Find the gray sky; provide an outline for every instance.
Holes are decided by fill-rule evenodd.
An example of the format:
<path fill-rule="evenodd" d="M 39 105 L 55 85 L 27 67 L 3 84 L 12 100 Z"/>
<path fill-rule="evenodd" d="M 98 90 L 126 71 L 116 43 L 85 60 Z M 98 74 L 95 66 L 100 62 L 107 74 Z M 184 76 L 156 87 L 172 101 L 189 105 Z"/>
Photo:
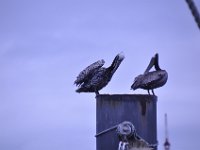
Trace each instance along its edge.
<path fill-rule="evenodd" d="M 152 56 L 158 51 L 160 57 L 160 66 L 169 72 L 169 80 L 165 86 L 154 91 L 158 97 L 158 109 L 157 113 L 159 149 L 163 149 L 164 135 L 164 113 L 168 113 L 169 135 L 173 150 L 199 149 L 200 124 L 199 111 L 200 103 L 199 99 L 200 72 L 199 68 L 200 60 L 200 32 L 184 0 L 170 0 L 166 1 L 160 0 L 151 1 L 131 0 L 109 0 L 94 1 L 90 0 L 80 1 L 59 0 L 53 1 L 38 0 L 33 1 L 21 0 L 1 0 L 0 5 L 0 67 L 1 71 L 0 78 L 0 150 L 7 150 L 62 150 L 73 149 L 78 150 L 79 148 L 91 150 L 95 150 L 95 95 L 87 93 L 79 94 L 75 93 L 76 88 L 73 83 L 80 71 L 90 64 L 100 59 L 106 60 L 105 66 L 109 66 L 117 53 L 123 51 L 126 57 L 108 85 L 99 93 L 126 93 L 131 94 L 136 93 L 147 94 L 144 90 L 131 91 L 130 88 L 135 76 L 143 72 Z M 200 0 L 195 0 L 196 4 L 200 8 Z"/>

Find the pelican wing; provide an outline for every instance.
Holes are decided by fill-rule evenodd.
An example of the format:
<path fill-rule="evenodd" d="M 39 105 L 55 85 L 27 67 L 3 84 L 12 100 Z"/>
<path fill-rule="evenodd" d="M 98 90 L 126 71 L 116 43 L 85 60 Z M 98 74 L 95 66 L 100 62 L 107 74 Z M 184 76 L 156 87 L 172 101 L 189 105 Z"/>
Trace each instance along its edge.
<path fill-rule="evenodd" d="M 105 86 L 107 82 L 106 81 L 104 77 L 104 75 L 106 71 L 106 69 L 102 67 L 103 68 L 100 68 L 88 78 L 90 79 L 85 81 L 79 86 L 79 88 L 75 91 L 79 93 L 82 92 L 94 92 L 99 90 Z"/>
<path fill-rule="evenodd" d="M 90 78 L 91 74 L 93 74 L 93 72 L 97 70 L 103 66 L 105 62 L 103 59 L 102 60 L 98 60 L 98 61 L 92 64 L 87 67 L 82 71 L 81 71 L 77 77 L 77 78 L 74 83 L 74 84 L 79 85 L 80 85 L 86 81 Z"/>
<path fill-rule="evenodd" d="M 131 88 L 135 90 L 135 89 L 140 88 L 151 89 L 153 85 L 154 86 L 159 81 L 162 75 L 156 71 L 152 71 L 154 72 L 148 72 L 145 74 L 140 75 L 135 78 L 134 82 L 131 87 Z"/>
<path fill-rule="evenodd" d="M 150 73 L 145 74 L 143 79 L 142 84 L 141 86 L 144 87 L 144 86 L 150 88 L 154 87 L 157 83 L 158 85 L 158 81 L 161 79 L 162 75 L 163 74 L 158 73 L 160 72 L 154 71 L 152 72 L 148 72 Z"/>

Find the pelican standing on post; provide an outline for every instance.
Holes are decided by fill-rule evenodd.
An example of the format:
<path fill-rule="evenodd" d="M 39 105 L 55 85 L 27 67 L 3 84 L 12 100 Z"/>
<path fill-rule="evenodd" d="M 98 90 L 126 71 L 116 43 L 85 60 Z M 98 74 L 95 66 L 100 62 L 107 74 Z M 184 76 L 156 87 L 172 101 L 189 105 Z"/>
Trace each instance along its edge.
<path fill-rule="evenodd" d="M 135 90 L 139 88 L 143 89 L 148 90 L 148 94 L 150 95 L 149 89 L 150 90 L 151 90 L 154 96 L 155 94 L 153 90 L 157 88 L 162 87 L 166 83 L 168 78 L 168 74 L 167 71 L 161 69 L 159 65 L 158 58 L 158 54 L 156 53 L 154 57 L 153 56 L 147 68 L 144 73 L 136 77 L 133 84 L 132 83 L 131 89 Z M 150 71 L 150 70 L 153 66 L 155 67 L 155 71 L 148 72 Z"/>
<path fill-rule="evenodd" d="M 95 92 L 96 95 L 98 95 L 100 90 L 108 84 L 116 70 L 117 70 L 122 61 L 123 61 L 124 57 L 123 53 L 119 53 L 114 59 L 111 65 L 107 68 L 101 67 L 103 66 L 105 62 L 103 59 L 96 62 L 92 64 L 86 68 L 82 71 L 80 73 L 74 83 L 79 88 L 75 91 L 79 93 L 82 92 Z"/>

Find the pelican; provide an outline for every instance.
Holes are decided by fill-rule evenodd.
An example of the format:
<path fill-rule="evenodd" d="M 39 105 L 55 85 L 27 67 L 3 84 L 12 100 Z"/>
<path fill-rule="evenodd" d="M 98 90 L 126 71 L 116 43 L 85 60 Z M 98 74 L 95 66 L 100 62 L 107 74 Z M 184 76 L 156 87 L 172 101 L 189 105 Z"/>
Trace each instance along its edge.
<path fill-rule="evenodd" d="M 158 58 L 158 54 L 156 53 L 154 57 L 153 56 L 149 64 L 144 73 L 136 77 L 131 87 L 131 89 L 135 90 L 139 88 L 143 89 L 148 90 L 148 94 L 150 95 L 150 89 L 152 92 L 155 96 L 154 89 L 161 87 L 166 84 L 168 78 L 168 74 L 167 71 L 161 69 L 159 65 Z M 150 70 L 153 66 L 155 67 L 155 71 L 148 72 L 150 71 Z"/>
<path fill-rule="evenodd" d="M 74 83 L 79 88 L 75 91 L 79 93 L 82 92 L 95 92 L 96 95 L 99 95 L 99 91 L 108 84 L 116 70 L 117 70 L 122 61 L 123 61 L 124 57 L 123 53 L 119 53 L 114 59 L 112 63 L 108 68 L 102 67 L 103 66 L 105 62 L 103 59 L 96 62 L 90 65 L 82 71 L 80 73 Z"/>

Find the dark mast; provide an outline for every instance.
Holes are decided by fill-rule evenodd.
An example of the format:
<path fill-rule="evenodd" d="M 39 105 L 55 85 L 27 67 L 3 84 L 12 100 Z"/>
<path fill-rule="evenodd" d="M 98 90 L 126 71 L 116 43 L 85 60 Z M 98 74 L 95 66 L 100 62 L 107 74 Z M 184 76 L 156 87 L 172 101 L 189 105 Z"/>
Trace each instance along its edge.
<path fill-rule="evenodd" d="M 167 114 L 165 114 L 165 139 L 164 146 L 164 150 L 170 150 L 170 145 L 168 135 L 168 127 L 167 118 Z"/>

